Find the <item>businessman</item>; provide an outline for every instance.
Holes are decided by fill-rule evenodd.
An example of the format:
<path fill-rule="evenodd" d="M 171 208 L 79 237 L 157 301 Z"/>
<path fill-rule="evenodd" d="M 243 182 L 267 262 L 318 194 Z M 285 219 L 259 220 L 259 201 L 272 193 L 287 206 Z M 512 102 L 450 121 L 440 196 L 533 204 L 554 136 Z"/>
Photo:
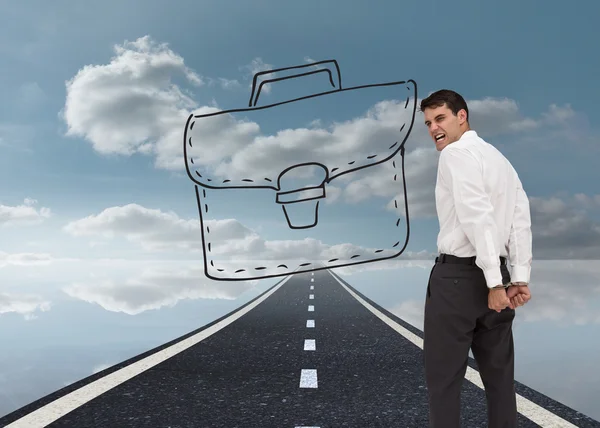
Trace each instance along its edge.
<path fill-rule="evenodd" d="M 430 274 L 426 295 L 424 329 L 424 361 L 429 404 L 430 428 L 460 428 L 461 387 L 467 366 L 469 348 L 472 352 L 486 388 L 488 428 L 517 428 L 516 396 L 514 386 L 514 355 L 512 327 L 516 307 L 524 305 L 531 297 L 529 286 L 532 257 L 532 240 L 529 202 L 518 175 L 508 160 L 493 146 L 482 139 L 469 125 L 469 110 L 462 96 L 452 90 L 440 90 L 428 96 L 420 104 L 428 131 L 439 153 L 439 159 L 435 197 L 440 229 L 437 241 L 439 255 Z"/>

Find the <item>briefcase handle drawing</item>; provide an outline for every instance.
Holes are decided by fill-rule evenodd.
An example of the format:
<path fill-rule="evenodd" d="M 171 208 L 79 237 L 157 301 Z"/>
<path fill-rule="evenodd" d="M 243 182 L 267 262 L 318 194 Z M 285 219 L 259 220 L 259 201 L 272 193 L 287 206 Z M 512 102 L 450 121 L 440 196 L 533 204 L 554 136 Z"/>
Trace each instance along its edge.
<path fill-rule="evenodd" d="M 294 66 L 280 68 L 260 71 L 254 74 L 250 98 L 248 107 L 256 107 L 263 86 L 268 83 L 272 83 L 290 79 L 294 79 L 317 74 L 322 73 L 328 74 L 329 80 L 331 86 L 338 89 L 317 94 L 313 94 L 291 100 L 287 100 L 284 102 L 290 102 L 315 96 L 342 90 L 341 76 L 340 67 L 336 60 L 325 60 L 321 61 Z M 287 71 L 292 71 L 289 75 L 263 80 L 257 87 L 257 83 L 259 76 L 275 73 L 281 73 Z M 301 69 L 323 65 L 326 67 L 304 72 L 300 72 Z"/>

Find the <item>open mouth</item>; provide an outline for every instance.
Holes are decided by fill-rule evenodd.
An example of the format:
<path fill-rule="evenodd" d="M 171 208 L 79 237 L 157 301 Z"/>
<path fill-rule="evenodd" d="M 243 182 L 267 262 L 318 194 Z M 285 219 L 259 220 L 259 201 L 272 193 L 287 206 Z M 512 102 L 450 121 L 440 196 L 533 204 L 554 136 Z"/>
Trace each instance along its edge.
<path fill-rule="evenodd" d="M 436 142 L 440 142 L 445 139 L 446 135 L 442 133 L 441 134 L 437 134 L 435 137 Z"/>

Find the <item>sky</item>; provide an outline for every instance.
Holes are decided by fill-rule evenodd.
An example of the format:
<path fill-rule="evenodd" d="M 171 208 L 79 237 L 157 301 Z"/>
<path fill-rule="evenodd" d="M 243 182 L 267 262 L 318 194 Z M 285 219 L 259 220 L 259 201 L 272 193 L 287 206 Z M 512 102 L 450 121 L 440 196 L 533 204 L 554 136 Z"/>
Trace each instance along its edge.
<path fill-rule="evenodd" d="M 18 367 L 19 371 L 0 373 L 1 415 L 108 364 L 114 364 L 218 318 L 274 284 L 278 278 L 220 281 L 205 277 L 204 256 L 216 262 L 211 275 L 240 279 L 235 270 L 264 266 L 273 274 L 283 262 L 292 270 L 301 261 L 353 260 L 352 255 L 392 255 L 408 241 L 399 258 L 335 270 L 367 295 L 419 327 L 426 280 L 435 253 L 438 228 L 434 196 L 438 155 L 417 110 L 410 130 L 412 110 L 406 108 L 441 87 L 457 90 L 469 102 L 471 128 L 505 155 L 517 171 L 530 200 L 533 237 L 532 302 L 520 310 L 517 321 L 518 374 L 533 387 L 600 418 L 589 397 L 600 393 L 600 371 L 590 365 L 589 354 L 600 352 L 588 339 L 600 333 L 600 192 L 598 182 L 600 87 L 595 81 L 600 59 L 594 53 L 599 33 L 594 21 L 600 7 L 595 1 L 584 1 L 575 9 L 562 2 L 522 3 L 400 1 L 377 5 L 356 1 L 283 3 L 272 1 L 234 2 L 165 1 L 84 3 L 31 1 L 0 3 L 0 341 L 12 344 L 0 367 Z M 204 189 L 211 206 L 203 215 L 212 243 L 209 255 L 203 243 L 194 181 L 187 174 L 182 138 L 189 115 L 248 107 L 255 72 L 306 64 L 336 59 L 344 87 L 415 80 L 417 95 L 404 84 L 348 91 L 258 110 L 199 118 L 194 129 L 193 168 L 216 180 L 271 177 L 275 182 L 284 168 L 304 162 L 321 162 L 328 170 L 360 159 L 367 167 L 338 177 L 325 185 L 326 196 L 320 200 L 318 227 L 290 230 L 274 189 Z M 263 105 L 332 89 L 324 73 L 265 85 L 258 100 Z M 558 335 L 571 345 L 570 361 L 582 371 L 570 377 L 574 385 L 549 378 L 558 363 L 546 356 L 550 348 L 566 359 L 565 348 L 555 344 Z M 326 170 L 316 168 L 293 175 L 279 190 L 299 188 Z M 57 362 L 74 357 L 76 369 L 56 364 L 52 375 L 32 350 L 44 350 Z M 387 147 L 406 136 L 404 158 Z M 380 164 L 368 165 L 369 155 L 394 155 Z M 22 386 L 16 395 L 7 387 L 16 381 Z M 310 204 L 297 221 L 309 221 Z"/>

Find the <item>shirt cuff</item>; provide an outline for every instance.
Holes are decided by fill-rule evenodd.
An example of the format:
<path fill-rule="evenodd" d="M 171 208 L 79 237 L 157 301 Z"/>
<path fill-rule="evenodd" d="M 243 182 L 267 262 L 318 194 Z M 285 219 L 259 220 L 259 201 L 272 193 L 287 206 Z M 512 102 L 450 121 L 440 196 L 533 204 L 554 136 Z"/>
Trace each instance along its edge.
<path fill-rule="evenodd" d="M 530 281 L 530 274 L 531 268 L 527 266 L 512 266 L 511 273 L 511 282 L 522 282 L 529 283 Z"/>
<path fill-rule="evenodd" d="M 484 275 L 486 280 L 487 286 L 490 289 L 503 284 L 502 273 L 501 275 L 500 268 L 498 267 L 493 267 L 495 268 L 488 269 L 484 271 Z"/>

